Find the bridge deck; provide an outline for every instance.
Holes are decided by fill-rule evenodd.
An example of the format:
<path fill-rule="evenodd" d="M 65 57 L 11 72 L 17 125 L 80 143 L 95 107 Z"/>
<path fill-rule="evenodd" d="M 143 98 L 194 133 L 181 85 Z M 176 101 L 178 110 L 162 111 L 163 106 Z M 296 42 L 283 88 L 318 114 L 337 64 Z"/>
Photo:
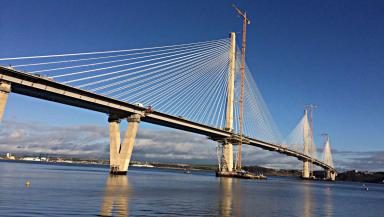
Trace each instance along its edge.
<path fill-rule="evenodd" d="M 53 80 L 36 75 L 19 71 L 12 69 L 0 66 L 0 80 L 11 83 L 11 92 L 51 101 L 104 113 L 116 115 L 120 118 L 125 118 L 132 114 L 140 114 L 142 117 L 142 121 L 195 133 L 207 136 L 213 138 L 228 138 L 232 136 L 230 132 L 206 125 L 156 111 L 150 113 L 146 113 L 146 108 L 142 107 L 83 90 L 56 82 Z M 307 160 L 325 169 L 335 171 L 333 168 L 321 161 L 314 159 L 309 156 L 281 146 L 252 138 L 245 138 L 251 141 L 249 145 L 258 147 L 265 150 L 274 151 L 303 160 Z"/>

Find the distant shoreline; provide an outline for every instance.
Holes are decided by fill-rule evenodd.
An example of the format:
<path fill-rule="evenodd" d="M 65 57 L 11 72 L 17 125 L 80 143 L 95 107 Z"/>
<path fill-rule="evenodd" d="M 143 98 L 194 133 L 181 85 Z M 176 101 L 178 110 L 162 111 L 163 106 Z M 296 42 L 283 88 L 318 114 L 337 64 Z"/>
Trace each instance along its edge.
<path fill-rule="evenodd" d="M 182 164 L 172 163 L 146 163 L 134 161 L 130 165 L 130 167 L 141 168 L 171 169 L 179 170 L 196 171 L 211 171 L 213 172 L 217 170 L 217 166 L 215 165 Z M 337 174 L 336 181 L 359 182 L 373 183 L 384 184 L 384 172 L 365 172 L 351 171 L 348 171 Z M 109 168 L 109 163 L 106 161 L 93 161 L 84 160 L 68 162 L 42 161 L 14 160 L 4 159 L 0 159 L 0 162 L 22 163 L 35 164 L 64 165 L 62 166 L 93 166 Z M 256 173 L 261 173 L 267 176 L 275 176 L 296 177 L 300 177 L 302 171 L 296 170 L 286 170 L 266 168 L 257 166 L 245 166 L 244 169 L 251 172 Z M 323 173 L 320 171 L 314 171 L 318 178 Z"/>

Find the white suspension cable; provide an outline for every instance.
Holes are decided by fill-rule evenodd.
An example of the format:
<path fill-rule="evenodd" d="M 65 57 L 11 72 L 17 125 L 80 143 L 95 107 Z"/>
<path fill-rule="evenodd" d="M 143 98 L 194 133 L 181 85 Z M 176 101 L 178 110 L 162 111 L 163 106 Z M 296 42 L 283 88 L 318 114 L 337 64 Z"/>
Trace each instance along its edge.
<path fill-rule="evenodd" d="M 71 56 L 93 55 L 97 54 L 116 53 L 127 52 L 134 51 L 147 50 L 152 49 L 167 48 L 181 46 L 190 45 L 194 44 L 210 42 L 217 41 L 224 41 L 229 39 L 217 39 L 219 40 L 214 40 L 203 42 L 188 43 L 184 44 L 175 45 L 161 46 L 155 47 L 139 48 L 135 49 L 117 50 L 108 51 L 94 52 L 75 53 L 63 54 L 50 55 L 34 56 L 15 57 L 11 58 L 0 58 L 0 61 L 11 60 L 29 59 L 46 58 L 60 57 Z"/>
<path fill-rule="evenodd" d="M 175 100 L 184 99 L 182 98 L 186 99 L 185 94 L 186 94 L 192 91 L 191 89 L 195 87 L 195 86 L 199 84 L 200 84 L 201 86 L 202 82 L 196 82 L 195 81 L 187 83 L 187 87 L 182 90 L 184 91 L 180 93 L 179 92 L 177 96 L 172 95 L 168 95 L 173 97 L 171 98 Z M 181 102 L 176 105 L 185 105 L 185 102 L 181 101 Z M 206 79 L 202 79 L 200 80 L 205 81 L 209 78 L 204 78 Z M 209 67 L 213 68 L 213 65 L 209 65 Z M 187 100 L 190 102 L 192 102 L 192 100 L 190 99 Z M 183 113 L 182 110 L 180 111 L 181 115 Z M 207 74 L 205 75 L 209 75 L 211 74 Z M 208 69 L 204 70 L 205 71 Z"/>
<path fill-rule="evenodd" d="M 151 89 L 146 88 L 147 91 L 150 91 Z M 120 97 L 121 95 L 117 96 L 115 97 Z M 167 78 L 162 78 L 163 80 Z M 204 57 L 203 55 L 202 57 Z M 169 77 L 168 75 L 167 77 Z M 147 85 L 149 85 L 148 83 Z"/>
<path fill-rule="evenodd" d="M 177 62 L 181 62 L 177 64 L 170 64 L 170 66 L 156 70 L 150 72 L 146 74 L 140 74 L 137 76 L 115 82 L 96 88 L 95 88 L 90 91 L 95 91 L 100 90 L 114 86 L 121 84 L 144 77 L 148 77 L 150 75 L 160 72 L 164 71 L 163 73 L 156 74 L 156 78 L 167 74 L 181 68 L 186 65 L 188 65 L 187 63 L 193 64 L 193 63 L 212 54 L 207 54 L 205 55 L 200 56 L 193 58 L 186 58 L 190 60 L 188 60 L 184 62 L 178 61 L 174 61 Z M 105 82 L 111 80 L 116 80 L 117 78 L 128 77 L 128 73 L 127 75 L 116 76 L 116 77 L 111 78 L 89 83 L 84 85 L 80 85 L 79 87 L 83 87 L 92 85 Z M 115 92 L 126 88 L 127 87 L 137 84 L 137 82 L 134 83 L 125 85 L 111 90 L 105 93 L 106 94 L 110 94 Z M 135 74 L 139 73 L 140 72 L 147 71 L 150 69 L 143 69 L 145 70 L 136 71 Z M 149 77 L 149 78 L 141 80 L 141 82 L 146 81 L 150 78 L 154 78 L 153 77 Z M 132 72 L 129 76 L 130 76 L 134 75 L 133 74 Z M 172 69 L 173 70 L 166 71 L 168 69 Z M 154 68 L 149 68 L 152 69 Z"/>
<path fill-rule="evenodd" d="M 151 57 L 162 56 L 168 54 L 174 54 L 176 55 L 166 56 L 161 58 L 161 59 L 166 58 L 173 56 L 177 56 L 177 54 L 183 54 L 192 52 L 196 52 L 204 49 L 205 48 L 209 48 L 213 46 L 198 46 L 196 49 L 196 47 L 192 49 L 189 48 L 170 52 L 161 53 L 148 55 L 144 56 L 140 56 L 124 59 L 114 60 L 110 61 L 98 62 L 94 63 L 86 64 L 71 66 L 45 69 L 41 70 L 31 71 L 31 73 L 51 72 L 54 71 L 62 70 L 67 69 L 80 68 L 92 66 L 108 64 L 112 63 L 123 62 L 140 59 L 145 59 Z M 156 60 L 160 58 L 155 58 L 153 59 L 149 59 L 144 62 L 146 62 Z M 135 62 L 131 64 L 135 64 L 137 62 Z M 54 76 L 57 77 L 61 77 L 59 76 Z"/>
<path fill-rule="evenodd" d="M 190 69 L 186 70 L 183 74 L 174 77 L 170 79 L 167 79 L 168 83 L 168 85 L 160 84 L 160 83 L 149 89 L 156 89 L 156 90 L 157 91 L 151 91 L 154 93 L 152 98 L 156 98 L 157 100 L 153 102 L 156 103 L 161 104 L 161 101 L 165 101 L 168 102 L 170 98 L 174 100 L 175 100 L 174 95 L 175 93 L 179 93 L 181 91 L 185 88 L 185 85 L 188 86 L 192 83 L 193 83 L 193 79 L 197 78 L 201 75 L 204 75 L 205 72 L 204 67 L 210 64 L 216 59 L 215 57 L 215 59 L 207 61 L 192 67 L 190 71 Z M 168 90 L 168 86 L 169 86 L 171 85 L 173 86 L 173 90 L 167 91 L 162 91 L 164 90 Z M 157 87 L 161 86 L 160 90 L 155 88 L 159 88 Z"/>
<path fill-rule="evenodd" d="M 56 61 L 44 62 L 25 64 L 13 65 L 13 67 L 23 67 L 34 66 L 47 65 L 63 63 L 69 63 L 76 62 L 93 60 L 106 59 L 119 57 L 132 56 L 145 54 L 156 53 L 167 51 L 178 50 L 188 48 L 192 48 L 200 46 L 216 44 L 223 44 L 227 41 L 224 40 L 222 41 L 217 41 L 190 45 L 182 46 L 174 48 L 159 49 L 150 51 L 141 52 L 137 52 L 125 54 L 113 55 L 97 57 L 87 58 L 75 59 Z"/>
<path fill-rule="evenodd" d="M 71 83 L 79 81 L 87 80 L 92 78 L 105 77 L 105 76 L 119 73 L 129 71 L 136 69 L 142 68 L 154 65 L 158 65 L 164 63 L 166 63 L 172 61 L 189 57 L 199 55 L 199 54 L 190 54 L 185 56 L 169 59 L 162 61 L 149 64 L 143 66 L 139 66 L 127 69 L 120 70 L 118 71 L 101 74 L 96 75 L 83 78 L 76 79 L 64 82 L 62 83 L 68 84 L 66 83 Z M 130 64 L 123 64 L 121 65 L 109 67 L 106 67 L 98 69 L 76 72 L 64 75 L 63 76 L 75 75 L 76 74 L 81 74 L 89 72 L 97 71 L 107 69 L 119 67 L 128 65 Z M 51 77 L 54 78 L 58 76 L 56 76 Z M 200 52 L 200 54 L 200 56 L 202 52 Z M 138 62 L 142 62 L 144 61 L 140 61 Z"/>

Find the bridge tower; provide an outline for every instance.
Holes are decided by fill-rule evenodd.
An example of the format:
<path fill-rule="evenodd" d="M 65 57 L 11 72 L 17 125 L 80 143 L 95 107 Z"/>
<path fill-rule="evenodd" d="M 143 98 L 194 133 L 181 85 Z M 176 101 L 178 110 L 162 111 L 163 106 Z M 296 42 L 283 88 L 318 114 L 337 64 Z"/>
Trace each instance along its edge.
<path fill-rule="evenodd" d="M 227 102 L 226 109 L 226 117 L 225 130 L 232 132 L 233 130 L 233 124 L 234 102 L 234 85 L 235 77 L 236 55 L 236 35 L 234 32 L 230 32 L 230 40 L 231 44 L 229 53 L 230 57 L 229 58 L 230 60 L 228 74 Z M 220 166 L 219 169 L 222 172 L 232 172 L 234 167 L 233 152 L 233 146 L 232 141 L 224 140 L 222 147 L 222 155 L 219 161 Z"/>
<path fill-rule="evenodd" d="M 141 116 L 138 114 L 131 114 L 127 119 L 128 125 L 122 142 L 121 143 L 120 130 L 120 119 L 111 115 L 108 120 L 109 124 L 110 140 L 110 173 L 117 175 L 125 175 L 127 172 L 132 153 L 134 144 L 136 137 L 140 121 Z"/>
<path fill-rule="evenodd" d="M 8 97 L 8 96 L 11 91 L 11 84 L 3 81 L 0 81 L 0 121 L 2 120 L 4 113 Z"/>
<path fill-rule="evenodd" d="M 336 171 L 332 170 L 325 170 L 325 178 L 326 180 L 335 181 L 336 179 L 337 174 Z"/>
<path fill-rule="evenodd" d="M 325 141 L 323 157 L 324 159 L 323 158 L 324 163 L 332 167 L 332 168 L 334 167 L 333 162 L 331 151 L 330 140 L 328 135 L 326 133 L 325 137 Z M 336 177 L 336 172 L 328 169 L 325 169 L 325 178 L 326 180 L 330 180 L 334 181 Z"/>
<path fill-rule="evenodd" d="M 311 131 L 309 122 L 308 117 L 308 111 L 306 108 L 304 111 L 304 115 L 303 132 L 304 144 L 304 148 L 303 152 L 305 155 L 309 155 L 310 153 L 309 151 L 311 143 Z M 310 164 L 309 160 L 305 159 L 303 162 L 303 165 L 302 178 L 307 179 L 310 177 Z"/>

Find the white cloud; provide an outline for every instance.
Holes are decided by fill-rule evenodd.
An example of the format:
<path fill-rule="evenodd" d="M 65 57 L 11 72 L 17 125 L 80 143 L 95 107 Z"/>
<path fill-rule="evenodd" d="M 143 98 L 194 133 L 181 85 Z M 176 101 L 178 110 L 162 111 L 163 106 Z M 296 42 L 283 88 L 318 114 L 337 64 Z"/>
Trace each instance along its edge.
<path fill-rule="evenodd" d="M 49 125 L 38 123 L 30 123 L 6 121 L 1 124 L 0 131 L 0 151 L 3 152 L 45 154 L 58 154 L 73 155 L 87 157 L 108 158 L 109 145 L 109 131 L 107 126 L 88 125 L 84 125 L 69 127 L 64 127 Z M 184 163 L 208 163 L 215 164 L 217 161 L 216 148 L 217 143 L 209 140 L 203 136 L 171 129 L 167 130 L 161 130 L 140 128 L 138 132 L 133 155 L 133 160 Z M 243 145 L 243 165 L 256 165 L 275 168 L 296 169 L 300 169 L 302 164 L 298 159 L 273 152 L 266 151 L 259 148 Z M 384 151 L 380 152 L 342 152 L 334 150 L 335 165 L 339 168 L 366 170 L 380 170 L 384 164 Z"/>

